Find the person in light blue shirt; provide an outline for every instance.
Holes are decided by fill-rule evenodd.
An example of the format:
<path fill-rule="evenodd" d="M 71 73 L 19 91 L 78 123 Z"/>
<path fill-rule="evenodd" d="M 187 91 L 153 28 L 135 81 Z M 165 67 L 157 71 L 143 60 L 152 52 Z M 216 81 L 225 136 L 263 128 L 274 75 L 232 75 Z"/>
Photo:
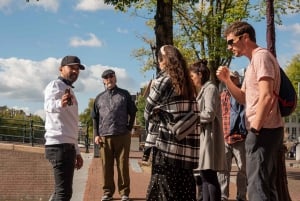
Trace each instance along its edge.
<path fill-rule="evenodd" d="M 52 166 L 54 175 L 55 187 L 53 194 L 51 196 L 50 201 L 69 201 L 72 196 L 72 188 L 74 169 L 81 169 L 83 162 L 78 145 L 78 125 L 79 121 L 78 112 L 78 103 L 72 88 L 73 88 L 72 84 L 77 80 L 80 70 L 84 70 L 85 68 L 80 62 L 79 58 L 75 56 L 66 56 L 62 60 L 60 68 L 59 66 L 60 76 L 56 79 L 50 82 L 46 87 L 44 93 L 44 108 L 46 116 L 45 128 L 46 132 L 44 137 L 46 141 L 45 146 L 45 153 L 46 159 L 48 159 Z"/>

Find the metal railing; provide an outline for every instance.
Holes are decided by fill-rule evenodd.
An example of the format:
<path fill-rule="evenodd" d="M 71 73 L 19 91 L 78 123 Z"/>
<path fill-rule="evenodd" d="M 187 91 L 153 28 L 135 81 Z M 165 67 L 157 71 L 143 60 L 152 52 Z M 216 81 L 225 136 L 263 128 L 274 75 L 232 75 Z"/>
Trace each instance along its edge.
<path fill-rule="evenodd" d="M 35 121 L 31 119 L 26 119 L 4 118 L 0 118 L 0 142 L 10 142 L 28 144 L 32 146 L 37 145 L 43 145 L 45 142 L 44 135 L 45 133 L 44 122 L 40 121 Z M 80 125 L 79 128 L 78 143 L 86 148 L 86 152 L 88 152 L 91 140 L 89 138 L 88 129 L 88 125 Z"/>

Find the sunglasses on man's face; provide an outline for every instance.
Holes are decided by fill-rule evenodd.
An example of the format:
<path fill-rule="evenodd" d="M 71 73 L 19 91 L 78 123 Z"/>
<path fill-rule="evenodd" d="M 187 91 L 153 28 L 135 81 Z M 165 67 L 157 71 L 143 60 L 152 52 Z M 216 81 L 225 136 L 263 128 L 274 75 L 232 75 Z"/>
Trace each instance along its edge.
<path fill-rule="evenodd" d="M 106 76 L 105 75 L 104 79 L 113 78 L 114 76 L 114 74 L 110 74 Z"/>
<path fill-rule="evenodd" d="M 227 41 L 227 45 L 232 46 L 233 44 L 237 43 L 241 38 L 243 35 L 239 35 L 239 36 L 237 36 L 235 39 L 231 39 Z M 237 39 L 237 40 L 236 39 Z M 236 40 L 236 41 L 235 40 Z"/>

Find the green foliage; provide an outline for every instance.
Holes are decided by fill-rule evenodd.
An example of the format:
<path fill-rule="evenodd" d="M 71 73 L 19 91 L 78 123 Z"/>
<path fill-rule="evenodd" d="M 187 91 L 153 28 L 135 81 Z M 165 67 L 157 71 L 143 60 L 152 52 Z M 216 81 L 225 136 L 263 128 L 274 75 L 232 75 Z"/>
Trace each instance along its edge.
<path fill-rule="evenodd" d="M 294 56 L 289 63 L 285 68 L 285 71 L 287 75 L 292 82 L 294 87 L 296 90 L 298 94 L 298 102 L 296 110 L 297 115 L 298 114 L 300 114 L 300 96 L 299 98 L 300 92 L 300 88 L 299 90 L 300 82 L 300 54 L 298 54 Z"/>
<path fill-rule="evenodd" d="M 93 137 L 93 122 L 91 116 L 91 115 L 93 108 L 94 103 L 94 99 L 90 99 L 92 98 L 89 99 L 88 108 L 85 109 L 79 116 L 80 121 L 82 125 L 88 126 L 88 134 L 90 138 Z"/>
<path fill-rule="evenodd" d="M 6 106 L 2 106 L 4 107 L 0 107 L 0 134 L 1 140 L 10 140 L 22 142 L 28 142 L 35 141 L 32 143 L 44 143 L 44 134 L 45 132 L 43 119 L 39 116 L 30 114 L 28 115 L 22 110 L 18 110 L 9 108 Z"/>
<path fill-rule="evenodd" d="M 136 116 L 136 120 L 138 125 L 144 128 L 145 126 L 144 111 L 146 102 L 146 98 L 140 95 L 139 97 L 138 95 L 137 104 L 137 108 L 138 110 Z"/>
<path fill-rule="evenodd" d="M 104 3 L 109 5 L 113 5 L 117 11 L 118 10 L 119 10 L 124 12 L 128 10 L 127 9 L 131 7 L 132 5 L 133 4 L 139 1 L 140 0 L 120 0 L 122 1 L 118 0 L 104 0 Z"/>
<path fill-rule="evenodd" d="M 212 71 L 212 76 L 219 65 L 230 65 L 232 54 L 226 50 L 226 42 L 222 36 L 223 28 L 234 21 L 246 19 L 251 17 L 260 20 L 265 18 L 266 5 L 265 1 L 254 1 L 254 4 L 250 4 L 250 0 L 233 0 L 223 1 L 213 0 L 209 1 L 179 0 L 173 0 L 173 4 L 174 44 L 179 48 L 190 63 L 201 58 L 206 58 L 209 62 L 209 66 Z M 135 15 L 141 17 L 137 10 L 143 10 L 143 15 L 149 14 L 142 17 L 148 19 L 147 26 L 154 31 L 155 21 L 153 18 L 156 14 L 156 10 L 157 0 L 138 0 L 110 1 L 108 0 L 104 3 L 109 3 L 119 10 L 125 11 L 127 9 L 118 9 L 123 6 L 130 8 L 134 8 Z M 147 46 L 133 51 L 133 56 L 143 64 L 142 71 L 146 71 L 156 68 L 151 48 L 155 43 L 155 39 L 144 36 L 139 37 L 145 42 Z M 300 4 L 299 0 L 275 0 L 274 5 L 276 16 L 276 22 L 280 24 L 281 22 L 279 14 L 295 13 L 300 11 Z M 215 80 L 214 76 L 212 79 Z"/>
<path fill-rule="evenodd" d="M 300 1 L 298 0 L 274 0 L 274 4 L 275 20 L 276 23 L 282 25 L 282 23 L 281 16 L 284 15 L 295 13 L 299 13 L 300 11 Z M 265 19 L 266 13 L 266 1 L 261 0 L 256 4 L 251 7 L 252 8 L 257 12 L 259 13 L 257 14 L 252 17 L 258 21 Z"/>
<path fill-rule="evenodd" d="M 194 62 L 199 59 L 207 59 L 209 67 L 212 73 L 211 79 L 217 84 L 217 80 L 215 74 L 216 69 L 221 65 L 230 65 L 232 54 L 227 49 L 227 45 L 225 40 L 223 37 L 223 28 L 233 21 L 245 19 L 249 16 L 248 10 L 249 0 L 213 1 L 202 1 L 195 5 L 187 3 L 180 5 L 178 4 L 174 5 L 174 22 L 176 23 L 175 40 L 174 44 L 184 53 L 189 63 Z"/>

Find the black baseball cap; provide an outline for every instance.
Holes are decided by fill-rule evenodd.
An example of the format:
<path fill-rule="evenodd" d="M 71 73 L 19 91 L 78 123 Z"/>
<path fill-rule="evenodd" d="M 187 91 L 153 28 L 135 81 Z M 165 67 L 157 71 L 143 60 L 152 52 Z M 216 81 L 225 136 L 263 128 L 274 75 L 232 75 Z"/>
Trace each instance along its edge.
<path fill-rule="evenodd" d="M 80 59 L 76 56 L 66 56 L 62 59 L 61 63 L 61 67 L 64 66 L 79 65 L 80 70 L 84 70 L 85 68 L 86 67 L 82 65 Z"/>
<path fill-rule="evenodd" d="M 113 70 L 109 69 L 107 70 L 105 70 L 102 74 L 102 78 L 107 78 L 107 76 L 111 74 L 115 74 L 115 72 Z"/>

